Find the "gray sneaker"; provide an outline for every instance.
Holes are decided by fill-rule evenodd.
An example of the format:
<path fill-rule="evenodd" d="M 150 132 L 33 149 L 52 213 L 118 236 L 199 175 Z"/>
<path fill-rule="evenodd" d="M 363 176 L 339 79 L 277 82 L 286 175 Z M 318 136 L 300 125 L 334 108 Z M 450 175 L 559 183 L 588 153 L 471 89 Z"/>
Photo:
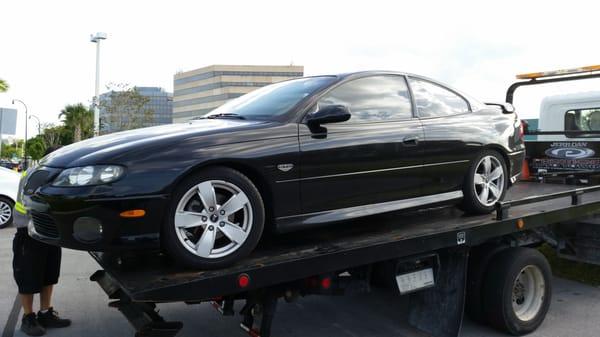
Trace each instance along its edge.
<path fill-rule="evenodd" d="M 31 313 L 23 316 L 21 325 L 20 329 L 26 334 L 30 336 L 42 336 L 46 333 L 45 329 L 41 326 L 36 317 L 35 313 Z"/>

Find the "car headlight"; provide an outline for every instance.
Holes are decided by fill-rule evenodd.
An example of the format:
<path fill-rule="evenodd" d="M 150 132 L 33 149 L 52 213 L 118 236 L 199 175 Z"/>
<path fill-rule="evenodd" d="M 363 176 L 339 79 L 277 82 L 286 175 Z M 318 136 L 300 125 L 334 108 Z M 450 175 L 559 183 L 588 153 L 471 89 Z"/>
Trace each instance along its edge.
<path fill-rule="evenodd" d="M 113 165 L 100 165 L 96 166 L 75 167 L 63 170 L 53 182 L 52 186 L 85 186 L 107 184 L 115 181 L 123 175 L 124 171 L 124 167 Z"/>

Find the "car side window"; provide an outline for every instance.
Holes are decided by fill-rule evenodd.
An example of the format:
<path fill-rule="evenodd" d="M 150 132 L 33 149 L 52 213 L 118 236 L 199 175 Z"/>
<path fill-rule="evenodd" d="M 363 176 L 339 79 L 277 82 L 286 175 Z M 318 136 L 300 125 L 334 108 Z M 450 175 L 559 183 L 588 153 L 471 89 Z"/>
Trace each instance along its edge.
<path fill-rule="evenodd" d="M 462 113 L 470 111 L 469 105 L 466 100 L 457 94 L 439 85 L 426 81 L 413 78 L 409 78 L 409 80 L 416 104 L 419 117 L 439 117 Z"/>
<path fill-rule="evenodd" d="M 350 110 L 351 118 L 346 123 L 359 123 L 376 122 L 397 119 L 405 119 L 412 118 L 412 105 L 407 84 L 404 76 L 392 75 L 383 75 L 357 79 L 343 84 L 332 90 L 319 100 L 318 106 L 337 105 L 344 105 Z"/>

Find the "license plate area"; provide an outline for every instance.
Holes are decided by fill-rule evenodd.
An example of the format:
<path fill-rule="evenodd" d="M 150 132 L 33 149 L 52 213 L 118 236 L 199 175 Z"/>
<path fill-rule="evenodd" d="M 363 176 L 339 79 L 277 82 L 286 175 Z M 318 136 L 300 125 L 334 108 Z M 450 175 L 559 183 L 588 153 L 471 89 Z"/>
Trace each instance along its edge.
<path fill-rule="evenodd" d="M 395 278 L 397 287 L 401 295 L 403 295 L 430 288 L 435 287 L 436 283 L 436 276 L 439 269 L 439 258 L 437 254 L 432 254 L 411 259 L 398 261 L 396 268 L 396 273 Z"/>

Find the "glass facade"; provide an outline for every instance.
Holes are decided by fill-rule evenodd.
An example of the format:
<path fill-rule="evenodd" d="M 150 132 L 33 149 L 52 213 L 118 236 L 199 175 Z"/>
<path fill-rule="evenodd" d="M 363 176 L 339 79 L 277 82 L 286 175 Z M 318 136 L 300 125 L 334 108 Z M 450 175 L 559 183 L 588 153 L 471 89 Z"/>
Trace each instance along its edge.
<path fill-rule="evenodd" d="M 174 82 L 175 85 L 179 85 L 187 83 L 201 80 L 214 77 L 221 76 L 267 76 L 271 77 L 275 76 L 288 77 L 302 77 L 304 72 L 271 72 L 249 71 L 211 71 L 209 72 L 203 73 L 183 78 L 177 79 Z"/>
<path fill-rule="evenodd" d="M 152 117 L 144 121 L 142 127 L 147 127 L 168 124 L 172 124 L 173 112 L 173 97 L 172 93 L 166 92 L 163 88 L 157 87 L 134 87 L 140 95 L 149 99 L 142 110 L 152 112 Z M 109 122 L 111 119 L 105 109 L 101 107 L 100 110 L 100 117 L 103 121 L 102 126 L 102 132 L 107 133 L 123 131 L 121 127 L 112 125 Z M 108 92 L 100 95 L 100 102 L 109 102 L 113 92 Z"/>
<path fill-rule="evenodd" d="M 290 66 L 214 65 L 175 75 L 174 82 L 174 103 L 173 122 L 184 122 L 196 117 L 200 117 L 220 106 L 226 102 L 259 88 L 271 84 L 294 78 L 303 76 L 303 66 Z"/>

